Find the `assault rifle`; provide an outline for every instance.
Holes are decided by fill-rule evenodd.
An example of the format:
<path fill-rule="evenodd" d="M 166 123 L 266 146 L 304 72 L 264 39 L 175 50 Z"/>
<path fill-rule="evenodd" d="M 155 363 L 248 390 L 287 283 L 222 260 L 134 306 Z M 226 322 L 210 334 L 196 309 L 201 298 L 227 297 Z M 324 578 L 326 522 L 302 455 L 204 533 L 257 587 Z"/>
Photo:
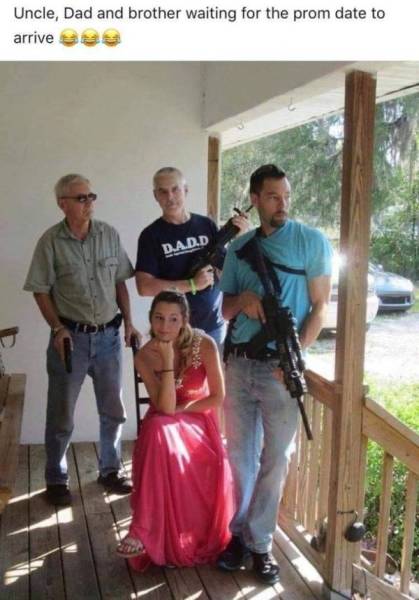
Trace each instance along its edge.
<path fill-rule="evenodd" d="M 67 337 L 63 339 L 64 349 L 64 359 L 65 367 L 68 374 L 72 373 L 72 359 L 71 340 Z"/>
<path fill-rule="evenodd" d="M 290 309 L 281 305 L 275 292 L 281 289 L 271 264 L 269 273 L 266 259 L 257 240 L 253 237 L 239 252 L 239 256 L 248 262 L 254 271 L 260 276 L 266 295 L 262 298 L 262 304 L 266 320 L 261 329 L 249 342 L 251 352 L 247 355 L 257 357 L 258 353 L 264 349 L 270 343 L 275 342 L 279 358 L 279 365 L 284 375 L 284 383 L 291 396 L 297 400 L 307 438 L 312 441 L 313 437 L 305 410 L 302 398 L 307 391 L 307 387 L 304 376 L 305 365 L 296 328 L 296 322 Z M 272 283 L 275 276 L 276 286 Z"/>
<path fill-rule="evenodd" d="M 275 295 L 270 293 L 263 296 L 262 303 L 266 319 L 266 323 L 262 326 L 262 330 L 251 339 L 249 343 L 256 355 L 271 342 L 276 342 L 277 351 L 279 355 L 279 365 L 284 374 L 284 383 L 291 396 L 297 400 L 306 433 L 309 440 L 313 438 L 302 399 L 303 395 L 308 391 L 304 376 L 305 365 L 302 355 L 301 348 L 295 324 L 295 320 L 289 307 L 280 307 Z"/>
<path fill-rule="evenodd" d="M 216 266 L 216 261 L 219 251 L 236 236 L 240 229 L 233 223 L 233 218 L 232 216 L 218 232 L 213 243 L 205 247 L 202 253 L 198 253 L 197 258 L 192 265 L 186 279 L 190 279 L 194 277 L 198 271 L 208 265 L 212 266 Z M 239 215 L 244 214 L 250 211 L 253 205 L 250 205 L 244 212 L 239 210 L 238 208 L 234 208 L 234 211 Z"/>

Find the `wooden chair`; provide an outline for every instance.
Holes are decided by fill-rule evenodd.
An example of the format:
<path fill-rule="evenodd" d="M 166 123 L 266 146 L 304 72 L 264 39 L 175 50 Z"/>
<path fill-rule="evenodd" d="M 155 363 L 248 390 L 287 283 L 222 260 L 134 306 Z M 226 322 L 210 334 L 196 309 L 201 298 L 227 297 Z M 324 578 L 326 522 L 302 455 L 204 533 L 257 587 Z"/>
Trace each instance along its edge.
<path fill-rule="evenodd" d="M 140 432 L 142 419 L 141 414 L 141 407 L 144 406 L 149 407 L 150 401 L 149 397 L 145 395 L 141 395 L 140 386 L 144 386 L 143 382 L 140 376 L 135 367 L 135 362 L 133 362 L 134 381 L 134 388 L 136 408 L 137 426 L 137 437 Z M 130 339 L 133 356 L 133 361 L 137 352 L 139 349 L 139 343 L 137 337 L 133 335 Z"/>
<path fill-rule="evenodd" d="M 25 374 L 6 374 L 0 353 L 0 516 L 12 495 L 17 470 L 23 409 L 26 378 Z M 12 337 L 12 342 L 9 347 L 13 346 L 19 328 L 13 327 L 8 329 L 0 330 L 0 346 L 5 347 L 3 338 Z"/>

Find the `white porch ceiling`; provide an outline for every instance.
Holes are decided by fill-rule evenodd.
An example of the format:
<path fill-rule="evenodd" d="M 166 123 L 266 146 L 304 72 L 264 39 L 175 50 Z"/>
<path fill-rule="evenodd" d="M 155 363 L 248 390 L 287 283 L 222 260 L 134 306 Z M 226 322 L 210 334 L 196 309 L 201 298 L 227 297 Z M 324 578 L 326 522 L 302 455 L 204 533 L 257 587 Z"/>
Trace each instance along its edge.
<path fill-rule="evenodd" d="M 419 91 L 419 62 L 373 62 L 343 63 L 342 67 L 327 75 L 267 100 L 250 109 L 208 127 L 208 132 L 220 136 L 223 150 L 278 132 L 298 126 L 323 116 L 341 112 L 344 106 L 344 90 L 345 76 L 348 71 L 359 70 L 374 73 L 377 78 L 377 101 L 381 102 L 394 97 Z M 254 68 L 258 64 L 253 62 Z"/>

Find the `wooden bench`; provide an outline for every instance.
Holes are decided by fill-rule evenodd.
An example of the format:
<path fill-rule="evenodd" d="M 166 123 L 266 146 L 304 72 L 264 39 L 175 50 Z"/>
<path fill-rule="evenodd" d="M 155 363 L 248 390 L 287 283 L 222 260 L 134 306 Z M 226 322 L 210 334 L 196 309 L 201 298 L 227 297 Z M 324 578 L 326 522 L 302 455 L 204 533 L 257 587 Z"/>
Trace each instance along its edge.
<path fill-rule="evenodd" d="M 6 506 L 12 494 L 16 476 L 23 410 L 26 375 L 22 374 L 13 374 L 9 375 L 5 374 L 0 352 L 0 516 Z M 3 339 L 5 338 L 12 337 L 12 346 L 14 343 L 14 338 L 18 332 L 18 327 L 0 330 L 0 342 L 4 348 Z"/>

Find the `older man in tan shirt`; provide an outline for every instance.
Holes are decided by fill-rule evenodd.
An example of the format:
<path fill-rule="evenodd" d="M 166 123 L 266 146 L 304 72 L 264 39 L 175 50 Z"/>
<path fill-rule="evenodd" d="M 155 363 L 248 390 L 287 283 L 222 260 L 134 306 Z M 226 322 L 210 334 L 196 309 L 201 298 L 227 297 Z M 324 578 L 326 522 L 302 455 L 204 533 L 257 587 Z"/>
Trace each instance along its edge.
<path fill-rule="evenodd" d="M 71 503 L 66 458 L 66 454 L 74 426 L 73 416 L 77 399 L 86 374 L 92 378 L 100 420 L 100 453 L 98 482 L 115 493 L 130 493 L 132 484 L 120 474 L 120 435 L 125 416 L 121 395 L 121 373 L 122 359 L 119 327 L 123 319 L 127 346 L 132 334 L 139 335 L 132 325 L 128 292 L 125 281 L 133 275 L 133 269 L 116 230 L 108 224 L 93 219 L 93 205 L 97 196 L 91 190 L 90 182 L 84 176 L 72 174 L 60 178 L 55 187 L 57 203 L 65 215 L 65 219 L 47 230 L 38 241 L 24 288 L 32 292 L 41 312 L 51 329 L 50 341 L 47 352 L 48 390 L 48 401 L 45 440 L 47 458 L 45 474 L 47 486 L 47 499 L 54 505 L 66 505 Z M 72 348 L 72 372 L 68 373 L 64 364 L 64 342 L 67 338 Z"/>

